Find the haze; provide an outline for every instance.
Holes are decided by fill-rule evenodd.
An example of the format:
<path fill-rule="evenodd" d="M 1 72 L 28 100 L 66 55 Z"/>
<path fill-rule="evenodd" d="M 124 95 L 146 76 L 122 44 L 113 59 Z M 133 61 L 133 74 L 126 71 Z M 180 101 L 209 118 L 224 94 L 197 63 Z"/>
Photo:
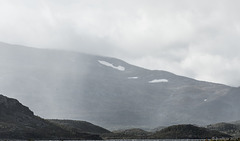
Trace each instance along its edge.
<path fill-rule="evenodd" d="M 136 65 L 151 69 L 155 69 L 166 70 L 177 74 L 186 76 L 201 80 L 209 81 L 227 84 L 233 86 L 239 86 L 240 82 L 240 66 L 239 62 L 240 42 L 239 38 L 240 32 L 240 24 L 239 7 L 240 1 L 234 0 L 214 0 L 210 1 L 204 0 L 201 1 L 193 0 L 122 0 L 41 0 L 37 1 L 29 0 L 0 0 L 0 41 L 8 43 L 41 48 L 46 48 L 70 50 L 119 58 Z"/>

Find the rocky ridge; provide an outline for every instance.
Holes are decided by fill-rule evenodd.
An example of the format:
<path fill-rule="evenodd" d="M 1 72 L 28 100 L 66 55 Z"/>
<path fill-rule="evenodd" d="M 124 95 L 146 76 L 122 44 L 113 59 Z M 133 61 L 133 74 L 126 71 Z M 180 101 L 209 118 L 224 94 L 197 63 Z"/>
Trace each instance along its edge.
<path fill-rule="evenodd" d="M 6 97 L 2 95 L 0 95 L 0 138 L 3 139 L 97 139 L 102 139 L 97 135 L 92 135 L 85 133 L 75 131 L 71 131 L 56 125 L 48 121 L 34 115 L 32 111 L 27 107 L 21 104 L 18 100 Z"/>

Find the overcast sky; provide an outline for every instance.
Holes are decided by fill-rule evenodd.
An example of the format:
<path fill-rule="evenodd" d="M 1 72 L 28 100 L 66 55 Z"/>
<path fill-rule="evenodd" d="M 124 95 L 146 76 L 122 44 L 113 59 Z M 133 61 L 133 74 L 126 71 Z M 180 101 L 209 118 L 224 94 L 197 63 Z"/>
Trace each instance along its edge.
<path fill-rule="evenodd" d="M 42 48 L 50 48 L 72 50 L 88 53 L 116 57 L 136 65 L 151 69 L 157 69 L 166 70 L 181 75 L 191 77 L 196 79 L 222 83 L 234 86 L 240 86 L 240 1 L 238 0 L 0 0 L 0 41 L 13 44 L 17 44 Z"/>

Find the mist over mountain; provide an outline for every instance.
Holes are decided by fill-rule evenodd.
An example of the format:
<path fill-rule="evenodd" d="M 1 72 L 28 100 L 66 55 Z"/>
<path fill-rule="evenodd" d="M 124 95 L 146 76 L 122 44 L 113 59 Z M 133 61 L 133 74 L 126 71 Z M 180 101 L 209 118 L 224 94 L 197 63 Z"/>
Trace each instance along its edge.
<path fill-rule="evenodd" d="M 169 72 L 161 70 L 149 70 L 129 64 L 119 59 L 67 51 L 43 49 L 39 49 L 8 44 L 0 43 L 0 91 L 8 96 L 16 98 L 29 107 L 38 115 L 50 119 L 68 119 L 85 120 L 107 128 L 140 127 L 146 127 L 150 128 L 162 125 L 192 123 L 201 125 L 225 121 L 240 120 L 239 98 L 240 89 L 221 84 L 198 81 L 187 77 L 179 76 Z"/>
<path fill-rule="evenodd" d="M 224 122 L 213 124 L 207 125 L 206 127 L 211 130 L 215 130 L 220 132 L 225 133 L 232 136 L 236 138 L 239 138 L 240 136 L 240 125 L 238 120 L 237 122 L 225 123 Z"/>

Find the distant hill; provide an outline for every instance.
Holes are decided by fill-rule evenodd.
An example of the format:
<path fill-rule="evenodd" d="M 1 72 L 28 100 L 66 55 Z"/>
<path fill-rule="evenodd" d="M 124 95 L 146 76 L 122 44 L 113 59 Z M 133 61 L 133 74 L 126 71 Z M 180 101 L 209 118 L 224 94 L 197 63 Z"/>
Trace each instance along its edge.
<path fill-rule="evenodd" d="M 112 133 L 108 130 L 103 128 L 88 122 L 84 121 L 68 120 L 61 120 L 53 119 L 49 119 L 48 121 L 55 124 L 60 126 L 71 131 L 74 131 L 82 133 L 96 134 L 98 135 L 106 133 Z"/>
<path fill-rule="evenodd" d="M 150 130 L 150 132 L 156 132 L 161 130 L 167 127 L 163 126 L 160 126 L 158 127 L 157 127 L 153 129 Z"/>
<path fill-rule="evenodd" d="M 240 120 L 240 94 L 240 88 L 235 88 L 221 84 L 199 81 L 189 78 L 181 76 L 162 70 L 150 70 L 135 66 L 116 58 L 85 54 L 76 52 L 58 50 L 40 49 L 2 43 L 0 43 L 0 84 L 1 92 L 19 100 L 29 107 L 38 115 L 47 119 L 69 119 L 89 121 L 107 129 L 130 128 L 155 128 L 156 124 L 164 126 L 179 124 L 190 124 L 205 125 L 225 121 Z"/>
<path fill-rule="evenodd" d="M 113 131 L 113 133 L 108 134 L 104 134 L 103 133 L 102 138 L 107 139 L 202 139 L 215 137 L 222 138 L 227 138 L 231 137 L 230 135 L 223 133 L 222 133 L 218 131 L 210 130 L 206 128 L 196 126 L 188 124 L 189 125 L 176 125 L 170 126 L 158 131 L 154 132 L 148 132 L 141 129 L 136 128 L 132 129 L 123 130 Z"/>
<path fill-rule="evenodd" d="M 234 137 L 239 138 L 240 136 L 240 127 L 239 120 L 238 122 L 226 123 L 222 122 L 222 123 L 213 124 L 207 125 L 207 128 L 211 130 L 215 130 L 220 132 L 228 134 Z"/>
<path fill-rule="evenodd" d="M 0 139 L 101 139 L 99 136 L 95 135 L 91 135 L 89 134 L 72 131 L 67 130 L 49 122 L 41 118 L 34 115 L 32 111 L 29 110 L 29 108 L 23 105 L 18 101 L 15 99 L 9 98 L 2 95 L 0 95 Z"/>
<path fill-rule="evenodd" d="M 206 129 L 206 128 L 194 126 L 195 125 L 174 125 L 169 127 L 168 127 L 154 133 L 151 137 L 151 138 L 156 139 L 202 139 L 216 137 L 220 138 L 222 137 L 226 138 L 227 137 L 231 137 L 231 136 L 220 132 Z"/>
<path fill-rule="evenodd" d="M 231 122 L 230 123 L 238 125 L 240 125 L 240 120 Z"/>
<path fill-rule="evenodd" d="M 101 137 L 105 139 L 145 139 L 150 138 L 148 137 L 152 134 L 151 133 L 138 128 L 134 128 L 132 129 L 120 130 L 114 131 L 111 133 L 106 134 L 102 134 Z"/>

